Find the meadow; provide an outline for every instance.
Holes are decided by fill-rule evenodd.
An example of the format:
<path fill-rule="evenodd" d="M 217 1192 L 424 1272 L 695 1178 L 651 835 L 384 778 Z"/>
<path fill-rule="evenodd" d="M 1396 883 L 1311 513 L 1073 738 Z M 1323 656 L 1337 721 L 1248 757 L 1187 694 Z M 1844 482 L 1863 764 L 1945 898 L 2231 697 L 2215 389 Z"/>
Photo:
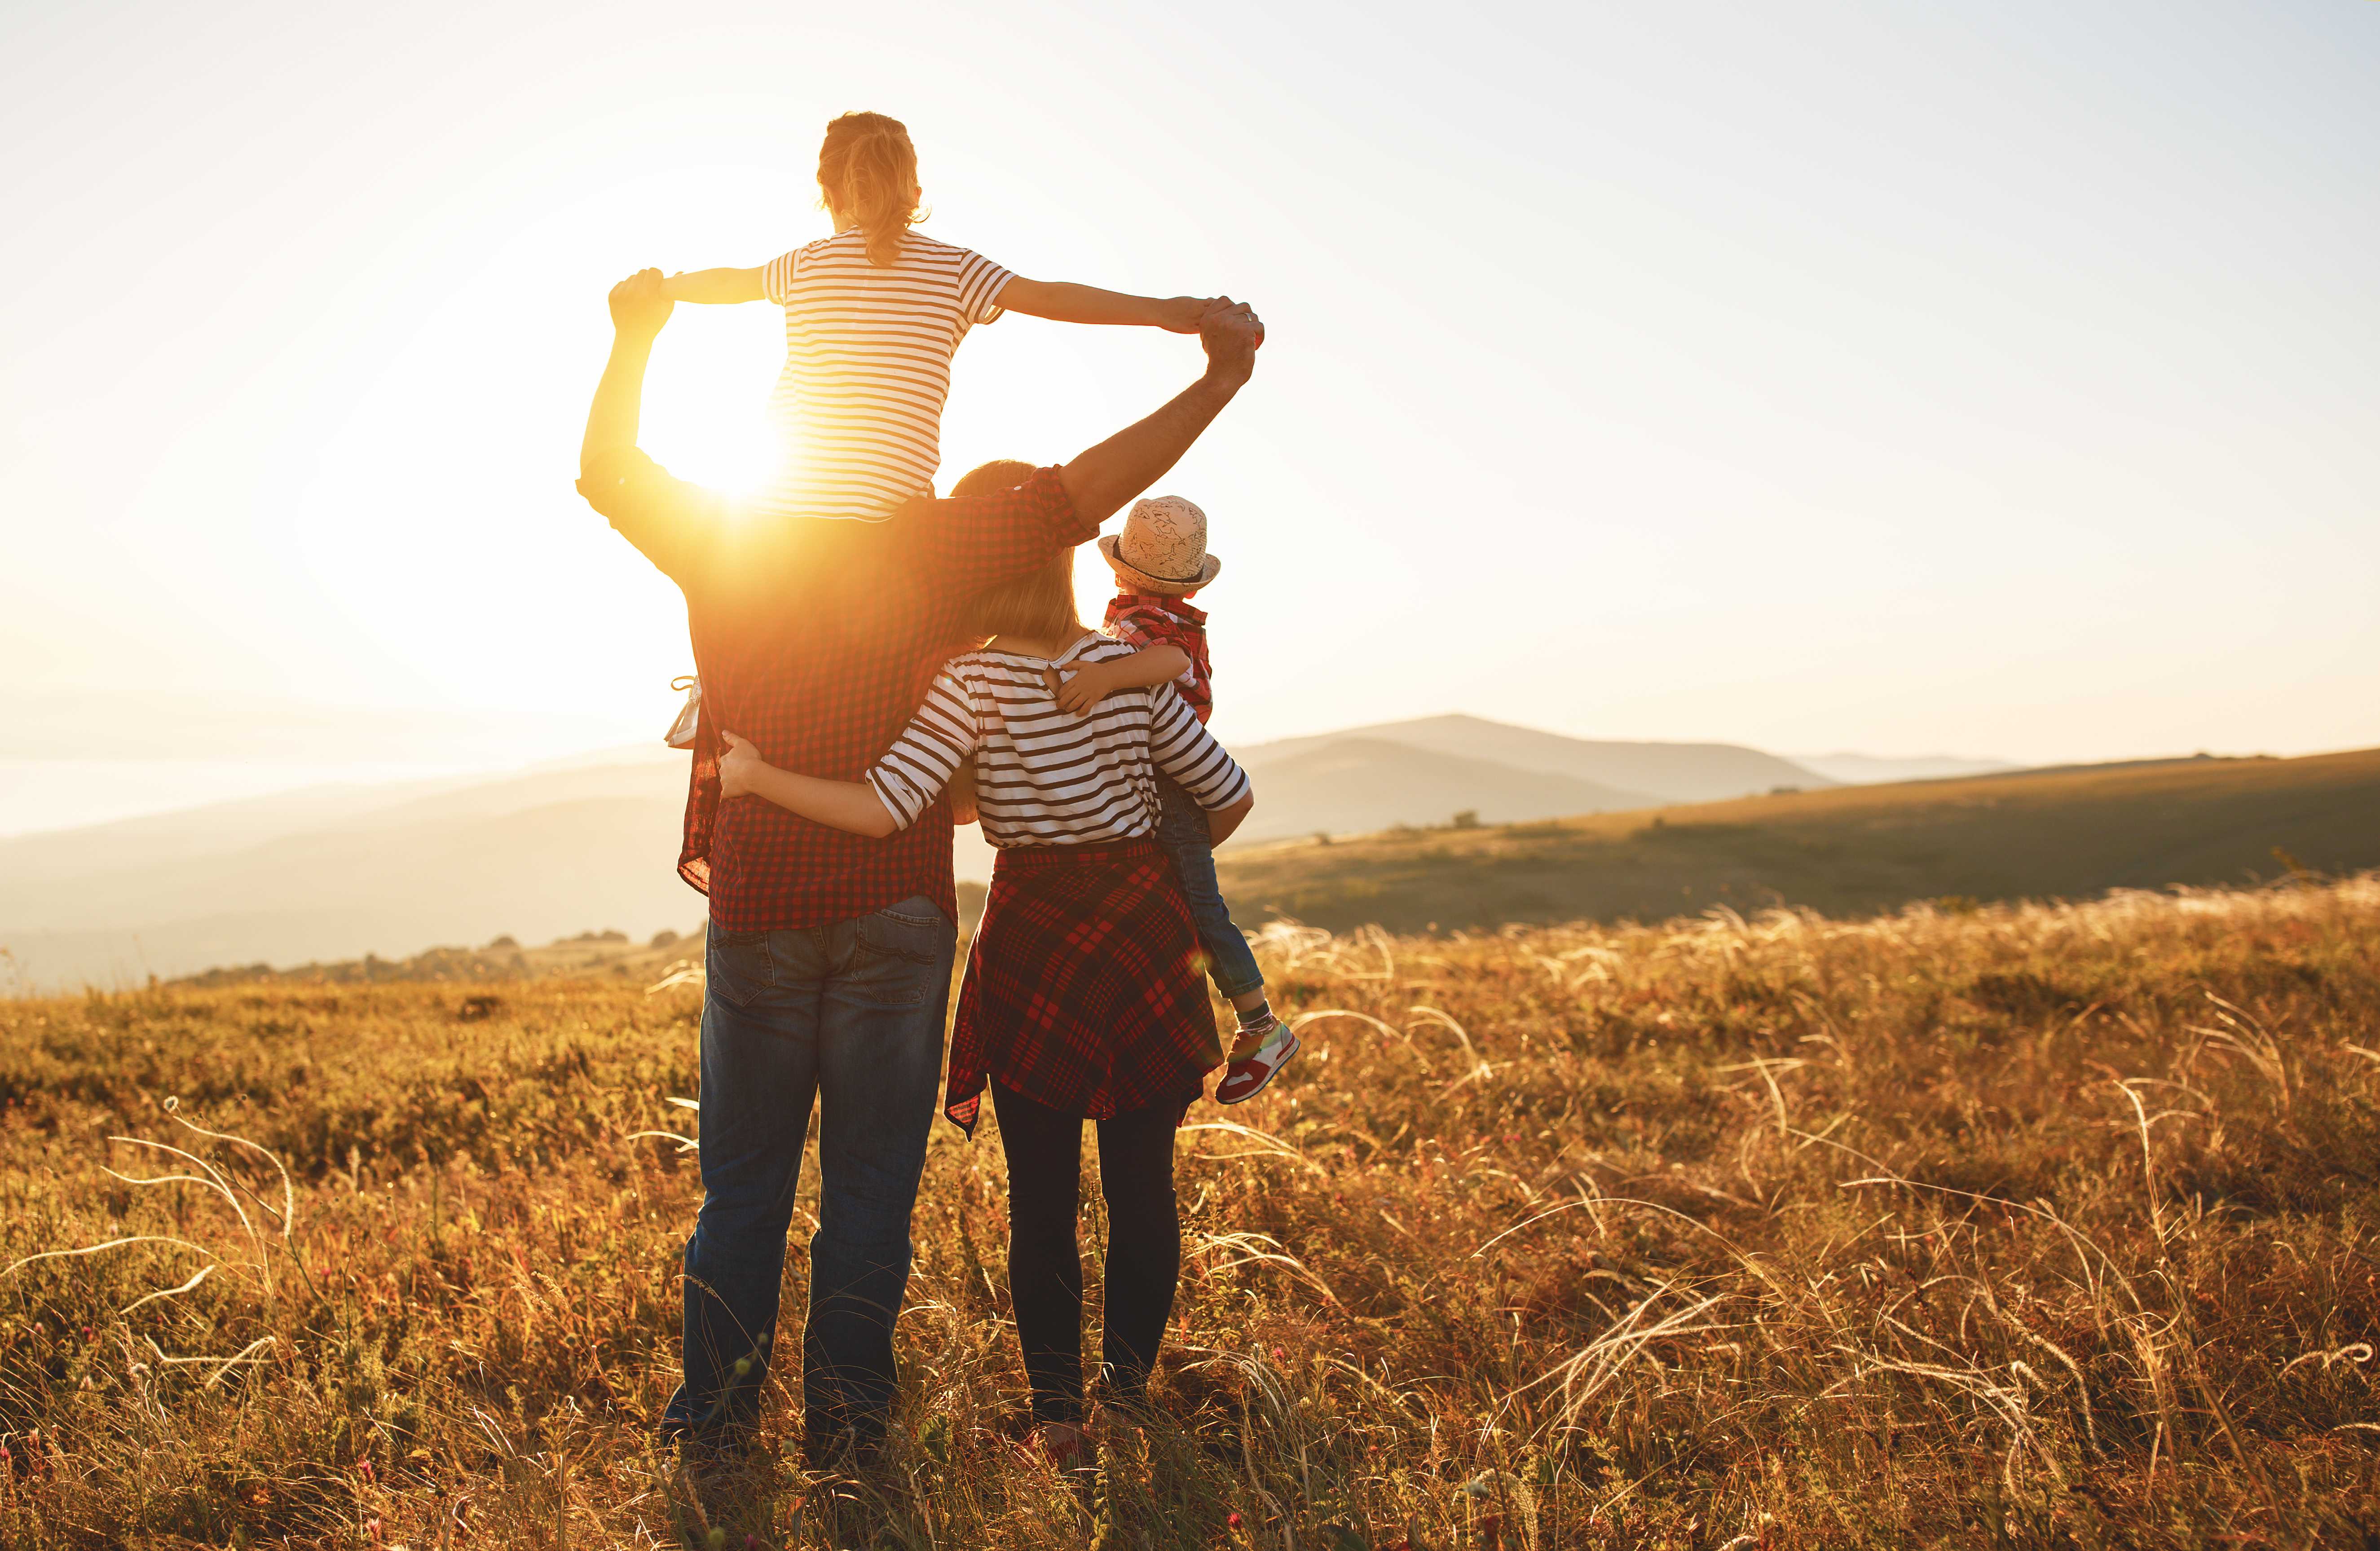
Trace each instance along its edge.
<path fill-rule="evenodd" d="M 677 1252 L 698 1200 L 692 1138 L 698 989 L 589 975 L 480 984 L 265 981 L 0 1003 L 0 1546 L 725 1546 L 1420 1548 L 2373 1545 L 2380 1538 L 2380 876 L 2224 891 L 2132 892 L 2070 904 L 1914 905 L 1860 920 L 1782 911 L 1419 938 L 1275 926 L 1258 951 L 1309 1051 L 1269 1094 L 1236 1110 L 1197 1106 L 1181 1140 L 1188 1260 L 1154 1424 L 1113 1430 L 1095 1490 L 1063 1481 L 1016 1448 L 1023 1382 L 1007 1321 L 1000 1151 L 939 1127 L 918 1214 L 898 1438 L 888 1468 L 857 1480 L 801 1471 L 781 1378 L 757 1449 L 735 1468 L 693 1476 L 645 1441 L 674 1379 Z M 797 1319 L 807 1274 L 798 1242 L 786 1274 L 786 1318 Z"/>
<path fill-rule="evenodd" d="M 1225 847 L 1217 856 L 1225 892 L 1249 917 L 1270 910 L 1337 931 L 1377 923 L 1397 932 L 1631 917 L 1653 921 L 1720 904 L 1742 912 L 1783 904 L 1844 916 L 1894 909 L 1909 900 L 1947 897 L 1980 901 L 2095 897 L 2111 889 L 2236 885 L 2305 871 L 2343 875 L 2380 866 L 2380 749 L 2292 758 L 2196 758 L 1817 790 L 1509 825 L 1404 827 L 1368 835 Z"/>

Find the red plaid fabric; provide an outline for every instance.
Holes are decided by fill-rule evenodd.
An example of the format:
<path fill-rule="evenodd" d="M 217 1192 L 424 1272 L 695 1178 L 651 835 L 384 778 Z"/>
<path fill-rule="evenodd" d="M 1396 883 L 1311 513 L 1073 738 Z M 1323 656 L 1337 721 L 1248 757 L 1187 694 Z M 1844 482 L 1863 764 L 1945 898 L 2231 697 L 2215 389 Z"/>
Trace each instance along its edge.
<path fill-rule="evenodd" d="M 720 801 L 717 765 L 722 728 L 752 740 L 771 765 L 824 778 L 855 782 L 900 733 L 945 657 L 978 644 L 963 635 L 963 606 L 976 591 L 1022 575 L 1097 533 L 1075 513 L 1053 467 L 1015 488 L 960 500 L 915 501 L 880 524 L 757 515 L 734 508 L 723 494 L 673 478 L 637 448 L 601 456 L 577 486 L 591 505 L 683 589 L 703 697 L 678 871 L 710 899 L 710 920 L 729 932 L 787 929 L 847 920 L 917 894 L 931 899 L 955 921 L 947 801 L 888 840 L 868 839 L 814 823 L 753 796 Z"/>
<path fill-rule="evenodd" d="M 944 1114 L 972 1135 L 988 1077 L 1051 1109 L 1097 1120 L 1201 1095 L 1204 1074 L 1224 1056 L 1205 991 L 1196 931 L 1168 857 L 1152 840 L 1001 850 L 970 955 L 952 1036 Z"/>
<path fill-rule="evenodd" d="M 1137 650 L 1162 642 L 1177 646 L 1192 660 L 1188 676 L 1172 681 L 1176 693 L 1204 726 L 1213 709 L 1206 628 L 1207 613 L 1172 596 L 1122 593 L 1110 600 L 1105 614 L 1105 633 Z"/>

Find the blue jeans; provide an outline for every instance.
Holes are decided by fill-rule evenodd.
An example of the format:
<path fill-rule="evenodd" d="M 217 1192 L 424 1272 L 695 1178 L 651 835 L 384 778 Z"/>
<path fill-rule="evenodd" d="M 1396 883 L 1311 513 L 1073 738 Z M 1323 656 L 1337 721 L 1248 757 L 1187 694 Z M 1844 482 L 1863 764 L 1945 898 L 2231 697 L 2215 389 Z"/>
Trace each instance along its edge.
<path fill-rule="evenodd" d="M 701 1034 L 700 1157 L 705 1198 L 684 1255 L 683 1380 L 662 1420 L 664 1435 L 706 1434 L 748 1424 L 756 1413 L 775 1343 L 784 1254 L 814 1095 L 820 1101 L 821 1194 L 818 1230 L 810 1241 L 810 1290 L 803 1354 L 805 1416 L 813 1450 L 851 1436 L 865 1443 L 883 1433 L 896 1382 L 892 1333 L 911 1266 L 910 1220 L 936 1105 L 955 929 L 930 901 L 917 896 L 870 915 L 824 927 L 710 936 Z"/>
<path fill-rule="evenodd" d="M 1263 988 L 1264 979 L 1252 952 L 1220 894 L 1206 814 L 1189 792 L 1160 771 L 1155 777 L 1162 806 L 1157 839 L 1173 861 L 1216 988 L 1227 1000 Z"/>

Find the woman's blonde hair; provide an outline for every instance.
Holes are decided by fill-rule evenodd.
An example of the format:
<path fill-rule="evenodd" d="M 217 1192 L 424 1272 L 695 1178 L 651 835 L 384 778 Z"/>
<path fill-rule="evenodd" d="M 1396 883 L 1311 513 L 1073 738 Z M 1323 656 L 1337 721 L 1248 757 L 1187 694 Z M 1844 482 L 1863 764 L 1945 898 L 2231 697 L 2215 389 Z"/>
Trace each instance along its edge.
<path fill-rule="evenodd" d="M 827 205 L 844 219 L 856 221 L 865 236 L 869 262 L 879 267 L 892 267 L 898 261 L 903 232 L 926 215 L 917 205 L 917 156 L 904 124 L 881 114 L 854 111 L 829 121 L 816 175 Z"/>
<path fill-rule="evenodd" d="M 1005 634 L 1062 643 L 1070 641 L 1086 630 L 1076 615 L 1073 588 L 1074 550 L 1060 551 L 1040 570 L 987 589 L 970 601 L 964 624 L 970 640 L 958 649 L 971 649 L 993 636 Z M 1036 466 L 1019 459 L 992 459 L 971 469 L 951 487 L 951 499 L 971 498 L 1022 485 L 1037 474 Z"/>
<path fill-rule="evenodd" d="M 1085 633 L 1086 628 L 1077 616 L 1074 588 L 1075 549 L 1059 550 L 1042 565 L 1025 576 L 990 588 L 970 600 L 967 612 L 968 628 L 982 636 L 1010 636 L 1048 642 L 1062 648 Z"/>

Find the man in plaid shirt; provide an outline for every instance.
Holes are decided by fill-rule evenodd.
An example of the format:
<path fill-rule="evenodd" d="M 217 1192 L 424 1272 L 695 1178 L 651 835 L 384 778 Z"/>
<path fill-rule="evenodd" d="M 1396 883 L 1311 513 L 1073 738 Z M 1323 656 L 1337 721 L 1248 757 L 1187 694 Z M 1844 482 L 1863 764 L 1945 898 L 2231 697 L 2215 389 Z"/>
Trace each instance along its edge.
<path fill-rule="evenodd" d="M 616 336 L 589 417 L 578 491 L 684 592 L 703 696 L 679 872 L 711 899 L 701 1039 L 700 1151 L 705 1199 L 685 1254 L 684 1378 L 662 1421 L 664 1434 L 709 1440 L 735 1435 L 754 1417 L 773 1350 L 783 1256 L 813 1097 L 820 1101 L 821 1191 L 803 1353 L 807 1446 L 814 1461 L 871 1449 L 885 1429 L 895 1378 L 892 1335 L 911 1265 L 909 1222 L 933 1115 L 956 929 L 947 801 L 891 839 L 870 840 L 812 823 L 756 798 L 719 799 L 720 728 L 748 737 L 770 765 L 820 777 L 854 781 L 894 740 L 924 693 L 937 652 L 964 648 L 962 611 L 969 597 L 1093 538 L 1100 523 L 1169 470 L 1248 379 L 1262 328 L 1249 308 L 1219 297 L 1200 322 L 1208 370 L 1192 386 L 1138 423 L 1016 487 L 955 501 L 922 496 L 881 523 L 750 516 L 719 493 L 672 478 L 636 447 L 644 370 L 671 311 L 657 269 L 615 285 L 609 299 Z"/>

